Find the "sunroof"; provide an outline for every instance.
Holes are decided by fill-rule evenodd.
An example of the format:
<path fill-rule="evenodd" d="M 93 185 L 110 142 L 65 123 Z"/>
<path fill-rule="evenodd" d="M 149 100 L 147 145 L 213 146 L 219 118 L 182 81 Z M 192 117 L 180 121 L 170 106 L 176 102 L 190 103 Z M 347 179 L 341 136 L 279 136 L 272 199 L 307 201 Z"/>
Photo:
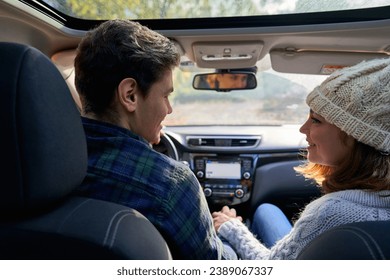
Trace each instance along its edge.
<path fill-rule="evenodd" d="M 114 1 L 100 0 L 42 0 L 34 2 L 44 2 L 56 10 L 68 16 L 81 19 L 98 20 L 105 20 L 117 18 L 127 18 L 135 20 L 156 19 L 177 19 L 200 18 L 230 17 L 295 14 L 318 12 L 350 10 L 365 8 L 370 8 L 390 5 L 390 0 L 328 0 L 324 1 L 302 0 L 184 0 L 118 0 Z"/>

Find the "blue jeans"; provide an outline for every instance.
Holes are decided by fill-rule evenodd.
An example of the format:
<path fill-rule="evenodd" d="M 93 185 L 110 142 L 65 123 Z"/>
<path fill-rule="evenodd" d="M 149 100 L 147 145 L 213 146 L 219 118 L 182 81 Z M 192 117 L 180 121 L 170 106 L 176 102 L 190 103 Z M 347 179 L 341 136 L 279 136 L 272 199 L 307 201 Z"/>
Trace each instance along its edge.
<path fill-rule="evenodd" d="M 292 228 L 292 226 L 290 222 L 281 210 L 276 206 L 268 203 L 264 203 L 259 206 L 256 211 L 254 215 L 252 224 L 251 229 L 255 235 L 265 246 L 269 248 L 273 246 L 278 240 L 282 238 L 290 232 Z"/>

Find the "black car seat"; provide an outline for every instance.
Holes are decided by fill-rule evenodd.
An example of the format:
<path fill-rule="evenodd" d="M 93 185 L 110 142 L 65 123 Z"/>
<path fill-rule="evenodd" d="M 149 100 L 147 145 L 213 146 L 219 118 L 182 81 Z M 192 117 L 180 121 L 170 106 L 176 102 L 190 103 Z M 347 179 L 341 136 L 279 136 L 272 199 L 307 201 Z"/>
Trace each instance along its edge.
<path fill-rule="evenodd" d="M 143 216 L 135 210 L 109 202 L 72 196 L 72 192 L 82 181 L 86 173 L 87 165 L 87 151 L 84 133 L 79 114 L 68 88 L 61 75 L 50 59 L 35 48 L 19 44 L 2 42 L 0 46 L 0 84 L 1 88 L 0 115 L 1 141 L 3 166 L 0 170 L 3 182 L 0 188 L 0 259 L 56 259 L 60 260 L 77 259 L 171 259 L 171 255 L 166 243 L 154 226 Z"/>
<path fill-rule="evenodd" d="M 305 260 L 386 260 L 390 259 L 390 221 L 371 221 L 367 222 L 361 222 L 344 225 L 333 228 L 323 233 L 309 243 L 298 256 L 298 259 Z"/>
<path fill-rule="evenodd" d="M 310 201 L 320 196 L 321 194 L 320 190 L 313 180 L 308 180 L 301 176 L 293 169 L 303 164 L 303 160 L 289 160 L 264 164 L 256 169 L 255 178 L 255 185 L 253 189 L 251 200 L 251 209 L 256 210 L 259 205 L 266 202 L 274 204 L 281 208 L 284 213 L 290 219 L 296 218 L 295 215 Z"/>

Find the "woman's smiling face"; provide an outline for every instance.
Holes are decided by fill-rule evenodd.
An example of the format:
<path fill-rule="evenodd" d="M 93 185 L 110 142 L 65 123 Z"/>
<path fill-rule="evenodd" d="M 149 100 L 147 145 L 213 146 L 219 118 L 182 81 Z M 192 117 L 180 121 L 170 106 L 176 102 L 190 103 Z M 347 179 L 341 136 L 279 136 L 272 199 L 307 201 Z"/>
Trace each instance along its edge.
<path fill-rule="evenodd" d="M 300 132 L 306 135 L 306 140 L 308 143 L 307 151 L 308 151 L 307 157 L 310 162 L 327 166 L 338 166 L 348 155 L 353 146 L 354 140 L 352 137 L 347 135 L 334 125 L 327 122 L 324 118 L 312 111 L 310 111 L 309 119 L 300 127 Z"/>

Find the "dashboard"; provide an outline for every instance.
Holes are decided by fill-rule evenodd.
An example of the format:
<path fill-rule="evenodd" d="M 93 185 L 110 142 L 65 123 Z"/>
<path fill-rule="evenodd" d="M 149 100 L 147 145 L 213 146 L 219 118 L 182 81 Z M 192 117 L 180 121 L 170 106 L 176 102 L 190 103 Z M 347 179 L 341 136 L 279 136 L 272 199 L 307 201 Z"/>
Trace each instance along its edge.
<path fill-rule="evenodd" d="M 227 155 L 219 155 L 195 154 L 193 157 L 192 169 L 199 181 L 203 189 L 205 195 L 211 203 L 215 204 L 236 205 L 248 201 L 253 183 L 254 166 L 253 164 L 255 157 L 248 155 L 235 155 L 231 156 Z"/>
<path fill-rule="evenodd" d="M 233 206 L 250 216 L 259 204 L 266 202 L 275 203 L 292 217 L 302 206 L 312 199 L 320 195 L 319 190 L 314 183 L 306 180 L 297 174 L 293 168 L 303 162 L 302 151 L 306 144 L 305 136 L 299 133 L 299 126 L 295 125 L 278 126 L 184 126 L 166 127 L 161 143 L 153 148 L 175 159 L 183 162 L 190 167 L 199 181 L 209 205 L 211 211 L 218 210 L 224 205 Z"/>

